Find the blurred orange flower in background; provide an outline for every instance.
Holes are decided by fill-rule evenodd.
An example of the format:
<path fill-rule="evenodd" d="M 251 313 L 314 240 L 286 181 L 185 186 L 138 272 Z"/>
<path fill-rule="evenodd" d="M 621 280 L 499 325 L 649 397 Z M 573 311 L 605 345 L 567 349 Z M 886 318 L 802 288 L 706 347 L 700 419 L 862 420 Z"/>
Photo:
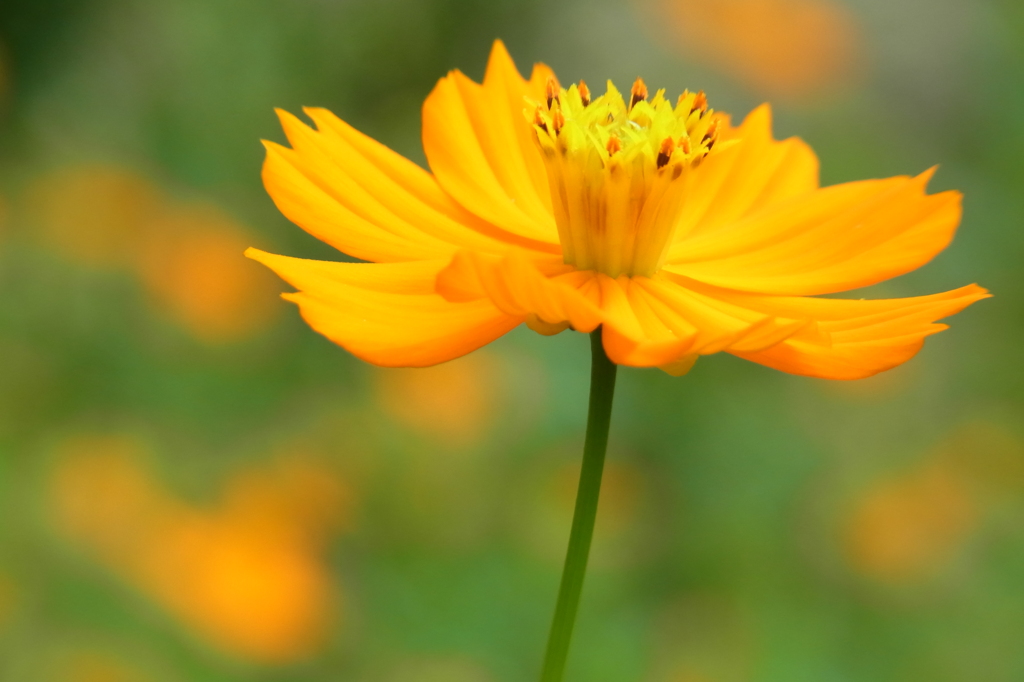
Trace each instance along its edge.
<path fill-rule="evenodd" d="M 941 459 L 929 462 L 896 478 L 880 481 L 866 491 L 849 519 L 846 536 L 848 556 L 854 568 L 863 574 L 884 582 L 899 583 L 927 577 L 955 554 L 976 527 L 979 515 L 977 502 L 961 471 Z"/>
<path fill-rule="evenodd" d="M 52 483 L 53 516 L 61 533 L 92 551 L 103 563 L 221 650 L 240 657 L 265 662 L 287 662 L 305 657 L 317 649 L 331 624 L 336 599 L 328 570 L 321 557 L 329 532 L 347 523 L 348 491 L 333 475 L 311 464 L 285 460 L 277 470 L 240 475 L 229 483 L 218 506 L 207 509 L 187 504 L 167 492 L 140 464 L 145 448 L 128 438 L 73 438 L 60 446 Z"/>
<path fill-rule="evenodd" d="M 484 353 L 477 353 L 435 367 L 408 369 L 379 369 L 376 374 L 376 394 L 379 405 L 388 416 L 419 433 L 453 446 L 469 445 L 479 440 L 491 424 L 495 409 L 499 368 L 494 356 Z"/>
<path fill-rule="evenodd" d="M 208 204 L 188 207 L 175 207 L 165 211 L 150 223 L 146 249 L 139 261 L 139 275 L 159 306 L 168 311 L 199 339 L 213 343 L 233 341 L 268 325 L 279 310 L 273 295 L 277 290 L 272 279 L 239 256 L 248 246 L 249 234 L 223 212 Z"/>
<path fill-rule="evenodd" d="M 957 468 L 983 489 L 989 501 L 1001 494 L 1016 497 L 1024 490 L 1024 441 L 1018 432 L 1019 426 L 1012 428 L 998 420 L 987 418 L 967 421 L 956 429 L 941 446 L 940 453 L 954 463 Z M 1017 418 L 1014 414 L 1007 422 L 1012 423 Z"/>
<path fill-rule="evenodd" d="M 862 53 L 861 37 L 854 17 L 847 7 L 836 0 L 657 0 L 658 16 L 668 20 L 659 24 L 668 31 L 672 46 L 690 58 L 707 61 L 710 65 L 721 69 L 755 91 L 774 97 L 804 97 L 833 88 L 849 79 L 854 73 Z"/>
<path fill-rule="evenodd" d="M 147 223 L 160 209 L 162 200 L 159 191 L 141 176 L 115 167 L 90 165 L 63 168 L 36 179 L 27 192 L 27 209 L 43 240 L 67 259 L 93 267 L 111 268 L 131 265 L 143 242 Z"/>
<path fill-rule="evenodd" d="M 28 213 L 42 240 L 67 259 L 91 267 L 133 271 L 146 287 L 156 307 L 175 320 L 198 340 L 215 344 L 240 340 L 269 326 L 277 314 L 277 306 L 273 305 L 274 279 L 239 257 L 251 239 L 247 230 L 212 204 L 181 205 L 170 200 L 153 184 L 137 173 L 113 167 L 86 165 L 61 169 L 36 179 L 27 194 Z"/>

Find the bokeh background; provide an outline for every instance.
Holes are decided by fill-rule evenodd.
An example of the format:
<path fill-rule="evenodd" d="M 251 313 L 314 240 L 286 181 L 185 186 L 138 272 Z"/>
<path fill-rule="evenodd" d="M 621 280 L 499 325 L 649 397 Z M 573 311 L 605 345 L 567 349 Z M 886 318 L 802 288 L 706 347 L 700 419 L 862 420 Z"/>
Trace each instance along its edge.
<path fill-rule="evenodd" d="M 569 332 L 548 340 L 523 329 L 462 360 L 427 370 L 380 370 L 360 363 L 309 330 L 276 294 L 288 288 L 240 254 L 247 245 L 303 257 L 338 257 L 278 214 L 260 185 L 261 139 L 283 140 L 272 109 L 321 105 L 420 163 L 418 107 L 437 79 L 453 67 L 480 78 L 492 39 L 502 37 L 523 70 L 542 59 L 568 80 L 629 82 L 640 74 L 654 87 L 707 89 L 714 107 L 741 116 L 763 100 L 774 102 L 778 135 L 801 135 L 819 152 L 825 183 L 917 172 L 941 163 L 933 188 L 966 191 L 966 216 L 955 244 L 925 269 L 873 289 L 871 297 L 925 294 L 977 281 L 997 294 L 960 315 L 908 365 L 871 379 L 845 384 L 788 376 L 726 356 L 705 357 L 685 379 L 634 369 L 621 371 L 606 483 L 569 676 L 590 682 L 1010 682 L 1024 679 L 1024 383 L 1020 341 L 1024 328 L 1024 5 L 1015 0 L 3 0 L 0 9 L 0 679 L 15 682 L 519 682 L 536 678 L 568 531 L 584 422 L 589 358 L 586 337 Z"/>

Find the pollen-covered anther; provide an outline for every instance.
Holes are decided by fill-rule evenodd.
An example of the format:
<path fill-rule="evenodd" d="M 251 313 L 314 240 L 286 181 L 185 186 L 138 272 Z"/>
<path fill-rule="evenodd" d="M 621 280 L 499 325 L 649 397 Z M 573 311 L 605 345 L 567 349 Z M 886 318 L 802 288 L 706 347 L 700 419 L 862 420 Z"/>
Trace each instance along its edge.
<path fill-rule="evenodd" d="M 583 106 L 585 107 L 589 105 L 591 101 L 591 93 L 585 81 L 581 79 L 578 85 L 578 90 Z"/>
<path fill-rule="evenodd" d="M 559 93 L 559 87 L 557 81 L 553 78 L 549 78 L 546 84 L 546 101 L 548 109 L 550 110 L 554 102 L 558 101 Z"/>
<path fill-rule="evenodd" d="M 561 132 L 562 129 L 565 125 L 565 117 L 560 109 L 556 108 L 551 115 L 553 128 L 556 135 Z"/>
<path fill-rule="evenodd" d="M 668 164 L 674 150 L 675 145 L 671 137 L 666 137 L 662 142 L 660 146 L 656 161 L 657 168 L 661 169 Z"/>
<path fill-rule="evenodd" d="M 707 98 L 705 92 L 702 90 L 697 93 L 691 106 L 690 112 L 699 110 L 702 114 L 707 111 L 708 107 Z"/>
<path fill-rule="evenodd" d="M 710 151 L 717 140 L 718 134 L 718 120 L 713 120 L 702 140 L 702 144 L 706 144 L 708 151 Z"/>
<path fill-rule="evenodd" d="M 533 122 L 535 126 L 539 127 L 545 131 L 545 132 L 549 132 L 549 130 L 540 107 L 538 106 L 535 110 Z"/>
<path fill-rule="evenodd" d="M 678 147 L 682 150 L 683 154 L 688 155 L 691 153 L 691 147 L 689 139 L 686 137 L 680 137 L 678 143 Z"/>
<path fill-rule="evenodd" d="M 647 99 L 648 95 L 648 89 L 642 78 L 638 77 L 633 84 L 631 91 L 631 97 L 629 105 L 629 109 L 631 109 L 638 103 Z"/>
<path fill-rule="evenodd" d="M 613 155 L 621 151 L 623 146 L 621 141 L 617 135 L 612 134 L 609 138 L 606 144 L 606 149 L 609 155 Z"/>

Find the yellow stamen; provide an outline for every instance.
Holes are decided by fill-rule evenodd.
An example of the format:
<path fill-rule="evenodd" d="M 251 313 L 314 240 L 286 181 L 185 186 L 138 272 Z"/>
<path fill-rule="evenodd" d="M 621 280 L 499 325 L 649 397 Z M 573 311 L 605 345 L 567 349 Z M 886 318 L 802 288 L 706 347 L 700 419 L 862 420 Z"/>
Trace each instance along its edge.
<path fill-rule="evenodd" d="M 585 107 L 589 105 L 591 101 L 591 94 L 589 89 L 584 80 L 580 79 L 578 86 L 578 91 L 580 95 L 583 106 Z"/>
<path fill-rule="evenodd" d="M 557 135 L 565 125 L 565 119 L 560 109 L 555 109 L 552 114 L 552 122 L 555 134 Z"/>
<path fill-rule="evenodd" d="M 666 137 L 662 142 L 659 148 L 659 152 L 656 161 L 657 168 L 662 168 L 667 164 L 670 159 L 675 146 L 671 137 Z"/>
<path fill-rule="evenodd" d="M 646 85 L 642 78 L 638 77 L 632 87 L 629 108 L 631 109 L 638 103 L 647 99 L 648 95 L 648 90 Z"/>
<path fill-rule="evenodd" d="M 541 128 L 546 132 L 548 132 L 548 127 L 543 115 L 540 107 L 535 108 L 533 124 Z"/>
<path fill-rule="evenodd" d="M 583 270 L 595 270 L 617 278 L 621 274 L 650 276 L 659 270 L 672 240 L 683 199 L 686 176 L 709 152 L 718 136 L 718 118 L 707 109 L 706 96 L 685 91 L 674 107 L 659 89 L 648 101 L 648 90 L 642 79 L 636 79 L 628 103 L 610 81 L 607 92 L 594 100 L 583 82 L 545 95 L 551 106 L 537 103 L 531 119 L 546 167 L 555 220 L 565 262 Z"/>
<path fill-rule="evenodd" d="M 708 107 L 707 97 L 704 91 L 699 91 L 696 95 L 691 105 L 691 113 L 696 110 L 700 110 L 702 113 L 706 111 Z"/>
<path fill-rule="evenodd" d="M 552 106 L 553 102 L 557 101 L 559 92 L 558 85 L 554 78 L 549 78 L 546 85 L 546 103 L 549 110 Z"/>
<path fill-rule="evenodd" d="M 610 156 L 622 150 L 622 144 L 620 139 L 616 136 L 613 133 L 609 138 L 606 145 L 606 149 L 609 155 Z"/>
<path fill-rule="evenodd" d="M 706 144 L 709 151 L 713 147 L 714 143 L 717 139 L 718 133 L 718 121 L 714 120 L 710 126 L 701 141 Z"/>

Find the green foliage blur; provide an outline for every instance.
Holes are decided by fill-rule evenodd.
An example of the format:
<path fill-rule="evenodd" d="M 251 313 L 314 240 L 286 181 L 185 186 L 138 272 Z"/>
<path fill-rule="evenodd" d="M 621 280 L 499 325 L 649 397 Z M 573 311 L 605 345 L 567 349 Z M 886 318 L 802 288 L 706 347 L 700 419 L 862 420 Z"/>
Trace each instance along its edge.
<path fill-rule="evenodd" d="M 288 288 L 240 254 L 247 245 L 305 258 L 341 258 L 282 217 L 260 185 L 261 138 L 284 141 L 272 109 L 320 105 L 421 164 L 418 109 L 438 78 L 456 67 L 479 80 L 493 39 L 503 38 L 522 71 L 543 60 L 563 79 L 627 85 L 638 75 L 671 93 L 703 87 L 715 107 L 739 118 L 763 100 L 773 101 L 777 137 L 800 135 L 818 151 L 824 184 L 940 168 L 931 188 L 963 190 L 966 214 L 955 243 L 927 267 L 864 293 L 872 297 L 926 294 L 977 281 L 996 295 L 957 316 L 909 364 L 871 379 L 844 384 L 789 376 L 724 355 L 703 358 L 684 379 L 649 370 L 621 370 L 602 508 L 567 679 L 591 682 L 1011 682 L 1024 679 L 1024 278 L 1024 12 L 1016 0 L 728 0 L 740 13 L 725 19 L 689 0 L 3 0 L 0 20 L 0 680 L 15 682 L 238 682 L 245 681 L 516 682 L 536 679 L 556 593 L 583 434 L 589 361 L 587 338 L 572 331 L 547 339 L 521 328 L 475 355 L 429 370 L 381 370 L 361 363 L 310 330 L 277 294 Z"/>

